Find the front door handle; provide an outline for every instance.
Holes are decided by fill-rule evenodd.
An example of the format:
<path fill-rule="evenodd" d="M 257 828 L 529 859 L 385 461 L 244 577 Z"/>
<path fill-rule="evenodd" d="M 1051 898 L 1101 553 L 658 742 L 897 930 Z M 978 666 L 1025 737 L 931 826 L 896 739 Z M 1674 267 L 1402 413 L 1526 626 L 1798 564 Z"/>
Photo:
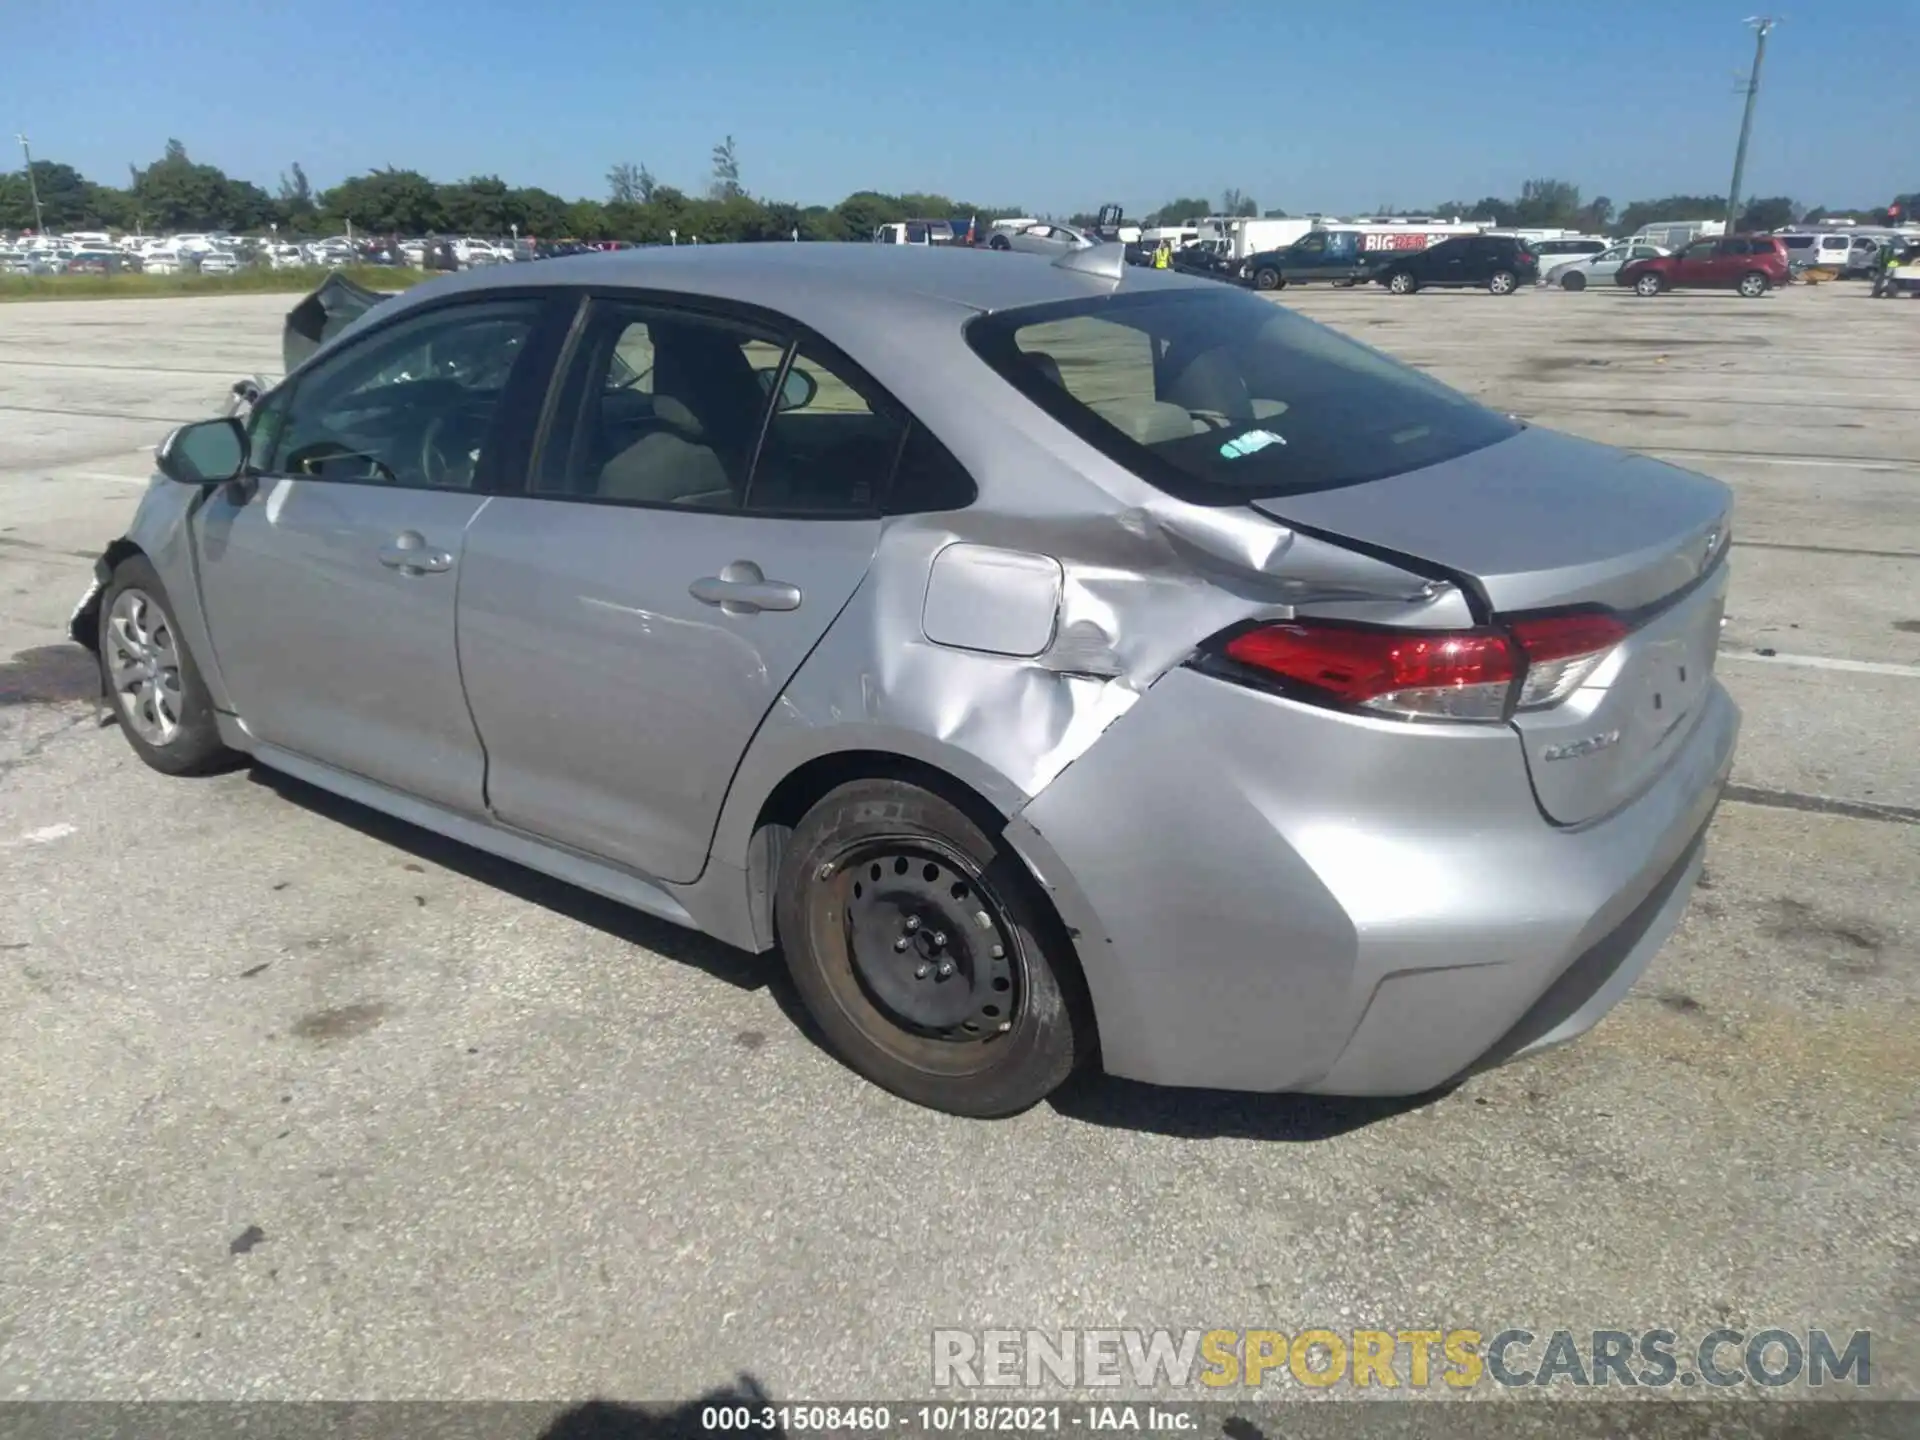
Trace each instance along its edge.
<path fill-rule="evenodd" d="M 750 561 L 734 561 L 724 567 L 719 575 L 699 578 L 690 584 L 689 593 L 699 602 L 720 607 L 727 614 L 750 614 L 762 611 L 793 611 L 802 604 L 802 592 L 798 587 L 786 582 L 766 579 L 759 566 Z"/>
<path fill-rule="evenodd" d="M 452 568 L 453 558 L 450 553 L 432 548 L 417 531 L 408 530 L 402 532 L 378 552 L 380 562 L 387 567 L 409 575 L 444 572 Z"/>

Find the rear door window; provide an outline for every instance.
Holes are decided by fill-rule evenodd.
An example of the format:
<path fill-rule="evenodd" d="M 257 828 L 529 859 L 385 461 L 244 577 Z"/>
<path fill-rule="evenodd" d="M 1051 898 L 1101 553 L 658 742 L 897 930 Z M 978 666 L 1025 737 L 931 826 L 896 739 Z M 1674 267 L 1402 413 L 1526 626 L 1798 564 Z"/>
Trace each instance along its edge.
<path fill-rule="evenodd" d="M 1077 300 L 980 316 L 966 328 L 970 344 L 1004 379 L 1092 446 L 1151 483 L 1194 504 L 1224 504 L 1352 484 L 1431 466 L 1509 438 L 1520 426 L 1411 368 L 1244 291 L 1207 288 Z"/>

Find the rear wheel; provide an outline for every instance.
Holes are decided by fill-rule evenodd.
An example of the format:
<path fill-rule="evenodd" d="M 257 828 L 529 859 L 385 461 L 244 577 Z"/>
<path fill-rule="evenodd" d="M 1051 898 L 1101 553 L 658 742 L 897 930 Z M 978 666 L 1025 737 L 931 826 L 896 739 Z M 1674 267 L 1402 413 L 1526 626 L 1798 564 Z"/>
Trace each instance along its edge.
<path fill-rule="evenodd" d="M 988 242 L 989 248 L 998 251 L 1007 251 L 1011 249 L 1010 240 L 1004 235 L 995 234 Z"/>
<path fill-rule="evenodd" d="M 1517 277 L 1513 272 L 1504 270 L 1494 272 L 1489 278 L 1488 287 L 1491 294 L 1498 295 L 1506 295 L 1514 293 L 1517 288 Z"/>
<path fill-rule="evenodd" d="M 1585 275 L 1579 272 L 1572 272 L 1562 277 L 1561 285 L 1564 290 L 1574 292 L 1583 291 L 1587 283 Z"/>
<path fill-rule="evenodd" d="M 144 555 L 133 555 L 120 563 L 101 597 L 98 653 L 104 691 L 132 748 L 148 766 L 168 775 L 202 774 L 229 767 L 239 758 L 221 742 L 210 696 L 172 616 L 171 604 L 157 573 Z"/>
<path fill-rule="evenodd" d="M 1642 273 L 1635 279 L 1633 287 L 1636 293 L 1643 297 L 1651 297 L 1659 295 L 1665 287 L 1661 276 L 1653 272 Z"/>
<path fill-rule="evenodd" d="M 1738 293 L 1744 297 L 1753 298 L 1763 295 L 1770 289 L 1770 282 L 1764 273 L 1756 271 L 1749 271 L 1741 277 L 1737 286 Z"/>
<path fill-rule="evenodd" d="M 1282 288 L 1284 281 L 1279 271 L 1271 267 L 1260 267 L 1254 272 L 1253 281 L 1256 289 L 1266 291 Z"/>
<path fill-rule="evenodd" d="M 1412 274 L 1405 270 L 1396 270 L 1387 278 L 1386 285 L 1391 294 L 1408 295 L 1414 293 L 1418 287 L 1418 282 Z"/>
<path fill-rule="evenodd" d="M 862 1075 L 905 1099 L 954 1114 L 993 1118 L 1023 1111 L 1057 1088 L 1095 1048 L 1091 1015 L 1066 942 L 1016 856 L 997 844 L 956 806 L 916 785 L 864 779 L 839 786 L 815 805 L 797 825 L 783 856 L 776 898 L 776 925 L 793 979 L 809 1011 L 842 1059 Z"/>

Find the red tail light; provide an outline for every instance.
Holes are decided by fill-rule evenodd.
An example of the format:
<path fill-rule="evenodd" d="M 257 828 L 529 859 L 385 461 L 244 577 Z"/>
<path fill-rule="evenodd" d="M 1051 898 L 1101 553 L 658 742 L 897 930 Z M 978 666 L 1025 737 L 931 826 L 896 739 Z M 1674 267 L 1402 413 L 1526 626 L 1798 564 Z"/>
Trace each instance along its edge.
<path fill-rule="evenodd" d="M 1537 709 L 1560 703 L 1591 675 L 1629 631 L 1617 618 L 1599 611 L 1517 620 L 1507 627 L 1448 631 L 1414 631 L 1312 620 L 1279 622 L 1240 632 L 1220 647 L 1227 658 L 1301 690 L 1304 696 L 1402 718 L 1498 721 L 1515 709 Z"/>

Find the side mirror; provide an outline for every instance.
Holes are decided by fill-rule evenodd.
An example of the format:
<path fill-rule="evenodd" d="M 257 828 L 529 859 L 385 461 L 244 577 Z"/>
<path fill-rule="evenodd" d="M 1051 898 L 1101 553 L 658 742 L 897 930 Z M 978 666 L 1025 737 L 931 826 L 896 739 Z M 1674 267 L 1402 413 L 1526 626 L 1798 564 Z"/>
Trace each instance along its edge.
<path fill-rule="evenodd" d="M 803 408 L 811 404 L 817 394 L 818 386 L 812 376 L 804 371 L 789 367 L 776 404 L 776 411 L 782 413 Z M 779 372 L 774 366 L 755 371 L 763 391 L 770 392 Z"/>
<path fill-rule="evenodd" d="M 247 432 L 239 420 L 232 417 L 222 417 L 179 427 L 169 435 L 156 452 L 157 469 L 166 477 L 179 483 L 196 485 L 225 483 L 239 478 L 246 470 L 249 448 Z"/>

